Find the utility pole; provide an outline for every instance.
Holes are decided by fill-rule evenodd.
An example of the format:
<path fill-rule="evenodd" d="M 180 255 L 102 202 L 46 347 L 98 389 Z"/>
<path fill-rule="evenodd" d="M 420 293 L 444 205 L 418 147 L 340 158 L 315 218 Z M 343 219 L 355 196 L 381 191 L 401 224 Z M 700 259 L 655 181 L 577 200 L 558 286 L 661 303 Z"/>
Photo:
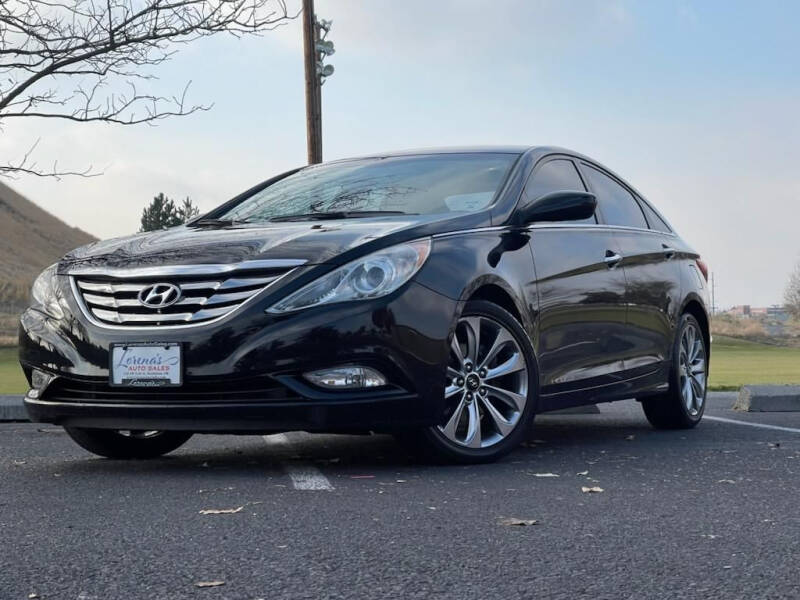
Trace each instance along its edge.
<path fill-rule="evenodd" d="M 712 301 L 711 310 L 712 316 L 716 314 L 716 309 L 715 292 L 716 288 L 715 283 L 714 274 L 712 271 L 711 276 L 711 303 Z"/>
<path fill-rule="evenodd" d="M 334 73 L 333 65 L 323 65 L 323 58 L 334 53 L 333 42 L 325 39 L 331 25 L 330 21 L 317 21 L 314 11 L 314 0 L 303 0 L 303 29 L 305 81 L 306 119 L 307 141 L 307 155 L 309 164 L 316 164 L 322 162 L 322 126 L 321 87 L 325 79 Z"/>

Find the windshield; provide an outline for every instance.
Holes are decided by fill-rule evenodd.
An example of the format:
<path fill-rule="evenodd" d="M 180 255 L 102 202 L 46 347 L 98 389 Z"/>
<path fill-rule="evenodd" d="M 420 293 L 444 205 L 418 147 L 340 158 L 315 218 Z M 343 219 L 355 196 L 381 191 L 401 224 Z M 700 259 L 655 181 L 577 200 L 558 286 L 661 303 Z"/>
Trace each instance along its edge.
<path fill-rule="evenodd" d="M 319 213 L 341 213 L 340 217 L 386 213 L 427 214 L 473 212 L 489 206 L 516 158 L 517 154 L 489 153 L 402 156 L 345 161 L 306 168 L 279 181 L 256 193 L 217 218 L 241 222 L 256 222 L 296 215 L 309 216 Z"/>

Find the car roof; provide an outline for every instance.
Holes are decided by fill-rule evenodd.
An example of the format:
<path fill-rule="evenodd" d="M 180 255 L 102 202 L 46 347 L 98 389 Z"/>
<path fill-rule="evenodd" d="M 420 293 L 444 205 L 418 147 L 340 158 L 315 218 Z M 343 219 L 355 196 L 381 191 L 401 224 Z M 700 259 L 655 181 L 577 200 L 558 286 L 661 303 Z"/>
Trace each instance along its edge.
<path fill-rule="evenodd" d="M 401 150 L 397 151 L 378 152 L 352 157 L 348 157 L 326 161 L 326 163 L 333 163 L 351 160 L 392 157 L 397 156 L 429 155 L 434 154 L 454 154 L 477 153 L 514 154 L 519 155 L 531 150 L 533 146 L 511 145 L 476 145 L 472 146 L 431 147 Z"/>
<path fill-rule="evenodd" d="M 382 158 L 400 156 L 406 156 L 440 154 L 494 153 L 519 155 L 529 153 L 537 157 L 553 154 L 566 154 L 598 164 L 596 160 L 578 152 L 562 147 L 546 145 L 466 145 L 464 146 L 436 147 L 427 147 L 411 149 L 378 152 L 350 157 L 346 157 L 325 161 L 325 164 L 354 160 L 360 160 L 374 158 Z"/>

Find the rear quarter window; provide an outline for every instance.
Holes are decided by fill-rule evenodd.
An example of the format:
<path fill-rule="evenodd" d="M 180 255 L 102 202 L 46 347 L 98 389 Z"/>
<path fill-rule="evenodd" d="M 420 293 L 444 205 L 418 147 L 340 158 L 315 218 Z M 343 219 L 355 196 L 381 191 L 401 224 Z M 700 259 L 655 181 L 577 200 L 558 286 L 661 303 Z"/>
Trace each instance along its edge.
<path fill-rule="evenodd" d="M 643 210 L 650 228 L 657 231 L 667 233 L 671 233 L 671 230 L 662 218 L 649 206 L 647 202 L 639 200 L 639 202 L 642 209 Z"/>
<path fill-rule="evenodd" d="M 647 222 L 639 204 L 630 192 L 612 178 L 589 165 L 584 164 L 584 172 L 592 191 L 596 196 L 600 210 L 607 224 L 648 229 Z"/>

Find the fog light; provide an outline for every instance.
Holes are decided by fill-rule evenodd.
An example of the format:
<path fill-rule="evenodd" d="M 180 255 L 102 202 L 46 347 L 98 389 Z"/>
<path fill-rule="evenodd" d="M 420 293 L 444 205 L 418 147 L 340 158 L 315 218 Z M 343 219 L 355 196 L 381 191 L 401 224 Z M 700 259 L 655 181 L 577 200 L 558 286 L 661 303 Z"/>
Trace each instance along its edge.
<path fill-rule="evenodd" d="M 303 376 L 312 383 L 318 386 L 331 389 L 341 389 L 368 388 L 384 386 L 387 382 L 384 376 L 380 373 L 372 368 L 360 366 L 344 366 L 340 367 L 309 372 Z"/>
<path fill-rule="evenodd" d="M 55 378 L 55 376 L 49 373 L 34 369 L 31 374 L 31 390 L 28 392 L 28 396 L 35 399 L 38 398 L 41 394 Z"/>

